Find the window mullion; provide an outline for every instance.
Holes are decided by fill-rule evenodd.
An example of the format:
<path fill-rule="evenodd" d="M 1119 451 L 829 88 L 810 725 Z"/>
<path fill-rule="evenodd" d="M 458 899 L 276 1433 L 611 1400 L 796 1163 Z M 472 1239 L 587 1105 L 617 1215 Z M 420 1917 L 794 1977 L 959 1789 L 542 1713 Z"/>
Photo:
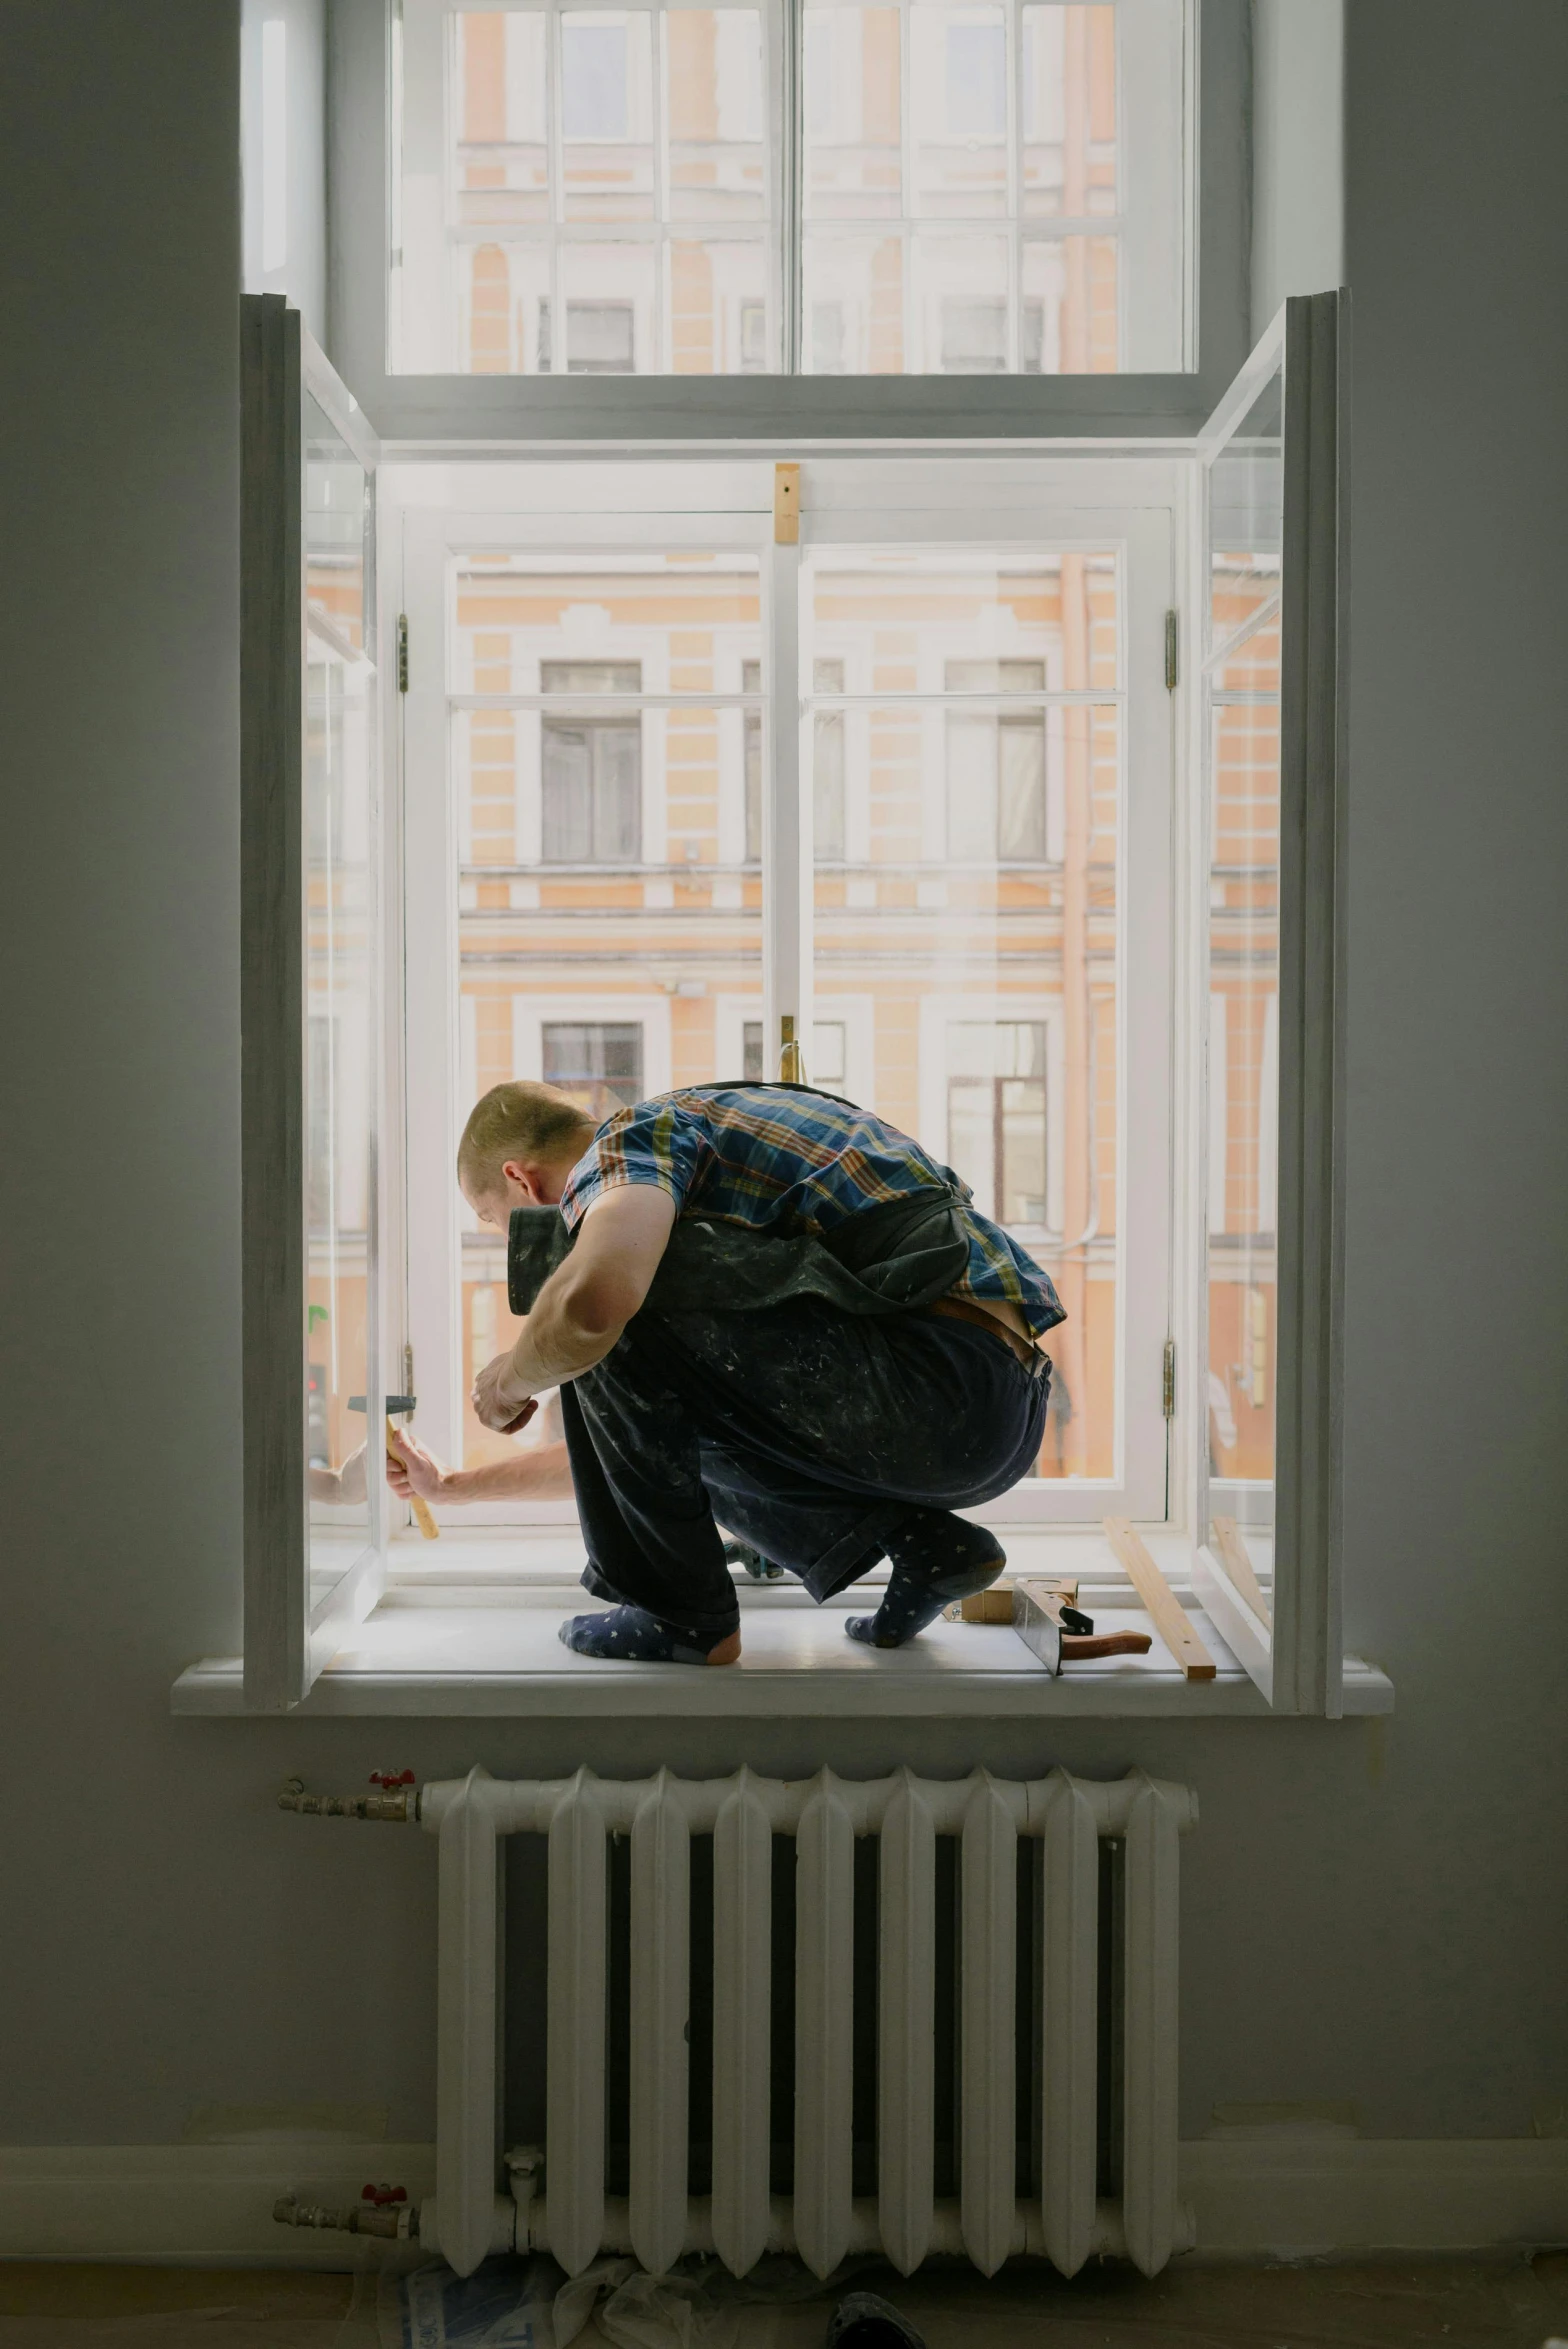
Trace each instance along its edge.
<path fill-rule="evenodd" d="M 780 0 L 778 69 L 781 134 L 775 157 L 777 184 L 774 192 L 781 243 L 781 304 L 780 367 L 787 376 L 801 373 L 802 331 L 803 168 L 802 163 L 803 115 L 801 92 L 804 0 Z"/>
<path fill-rule="evenodd" d="M 797 1038 L 807 1038 L 811 994 L 810 832 L 801 795 L 800 567 L 798 546 L 773 544 L 764 557 L 764 621 L 769 658 L 765 675 L 767 756 L 764 763 L 762 849 L 764 1034 L 762 1075 L 768 1080 L 778 1073 L 782 1018 L 794 1017 Z"/>
<path fill-rule="evenodd" d="M 546 17 L 549 69 L 546 75 L 545 102 L 549 156 L 552 233 L 550 239 L 550 308 L 551 330 L 550 372 L 566 372 L 566 337 L 561 246 L 564 217 L 564 153 L 561 98 L 562 50 L 561 11 L 551 6 Z"/>

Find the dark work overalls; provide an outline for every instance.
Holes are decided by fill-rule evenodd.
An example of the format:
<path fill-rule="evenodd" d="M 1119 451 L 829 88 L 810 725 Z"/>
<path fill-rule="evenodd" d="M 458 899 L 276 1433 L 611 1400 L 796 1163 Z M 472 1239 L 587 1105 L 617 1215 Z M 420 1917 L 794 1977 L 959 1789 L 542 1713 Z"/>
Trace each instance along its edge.
<path fill-rule="evenodd" d="M 850 1216 L 824 1238 L 778 1238 L 688 1214 L 679 1217 L 644 1304 L 605 1360 L 561 1388 L 563 1424 L 589 1562 L 582 1581 L 595 1596 L 633 1603 L 709 1646 L 738 1625 L 738 1606 L 718 1523 L 800 1578 L 820 1603 L 879 1561 L 888 1535 L 916 1507 L 950 1511 L 996 1498 L 1027 1472 L 1042 1443 L 1050 1378 L 1046 1356 L 1027 1364 L 982 1326 L 926 1311 L 967 1269 L 968 1247 L 951 1192 L 934 1188 Z M 507 1258 L 511 1310 L 523 1314 L 572 1244 L 556 1208 L 514 1211 Z"/>

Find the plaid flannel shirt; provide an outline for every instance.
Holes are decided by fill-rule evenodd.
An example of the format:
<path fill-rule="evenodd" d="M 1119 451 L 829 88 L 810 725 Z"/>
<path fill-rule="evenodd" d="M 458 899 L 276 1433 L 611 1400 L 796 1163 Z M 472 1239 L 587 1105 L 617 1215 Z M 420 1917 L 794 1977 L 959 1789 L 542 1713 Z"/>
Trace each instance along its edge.
<path fill-rule="evenodd" d="M 815 1092 L 741 1084 L 672 1092 L 617 1112 L 600 1129 L 569 1177 L 559 1205 L 569 1231 L 605 1192 L 629 1184 L 651 1184 L 671 1197 L 678 1215 L 693 1214 L 783 1236 L 822 1236 L 858 1211 L 935 1185 L 957 1190 L 969 1239 L 969 1269 L 952 1293 L 983 1305 L 1003 1300 L 1016 1307 L 1036 1337 L 1066 1318 L 1051 1280 L 1004 1230 L 973 1208 L 970 1190 L 912 1140 L 870 1112 Z"/>

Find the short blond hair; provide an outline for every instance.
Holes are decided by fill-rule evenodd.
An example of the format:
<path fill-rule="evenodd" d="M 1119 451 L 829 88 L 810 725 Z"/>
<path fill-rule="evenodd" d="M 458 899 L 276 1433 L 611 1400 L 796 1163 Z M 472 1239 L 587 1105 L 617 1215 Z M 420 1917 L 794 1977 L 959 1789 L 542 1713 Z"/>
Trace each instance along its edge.
<path fill-rule="evenodd" d="M 466 1193 L 484 1197 L 503 1188 L 503 1166 L 507 1160 L 542 1163 L 581 1156 L 597 1127 L 570 1096 L 545 1083 L 514 1081 L 495 1086 L 480 1099 L 467 1120 L 457 1154 L 457 1176 Z"/>

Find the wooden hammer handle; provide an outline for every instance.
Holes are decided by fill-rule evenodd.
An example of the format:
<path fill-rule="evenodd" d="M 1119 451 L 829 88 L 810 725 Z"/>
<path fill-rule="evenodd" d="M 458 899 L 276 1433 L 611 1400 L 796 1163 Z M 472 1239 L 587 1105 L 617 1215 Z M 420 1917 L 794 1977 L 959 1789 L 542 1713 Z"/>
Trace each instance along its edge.
<path fill-rule="evenodd" d="M 427 1540 L 439 1539 L 439 1529 L 427 1504 L 423 1497 L 411 1489 L 409 1497 L 413 1515 L 423 1537 Z M 397 1431 L 394 1421 L 389 1415 L 385 1422 L 390 1456 L 402 1461 L 395 1442 Z"/>
<path fill-rule="evenodd" d="M 1063 1633 L 1061 1640 L 1061 1656 L 1063 1664 L 1075 1660 L 1126 1654 L 1146 1654 L 1153 1644 L 1150 1635 L 1131 1630 L 1113 1633 L 1090 1635 Z"/>

